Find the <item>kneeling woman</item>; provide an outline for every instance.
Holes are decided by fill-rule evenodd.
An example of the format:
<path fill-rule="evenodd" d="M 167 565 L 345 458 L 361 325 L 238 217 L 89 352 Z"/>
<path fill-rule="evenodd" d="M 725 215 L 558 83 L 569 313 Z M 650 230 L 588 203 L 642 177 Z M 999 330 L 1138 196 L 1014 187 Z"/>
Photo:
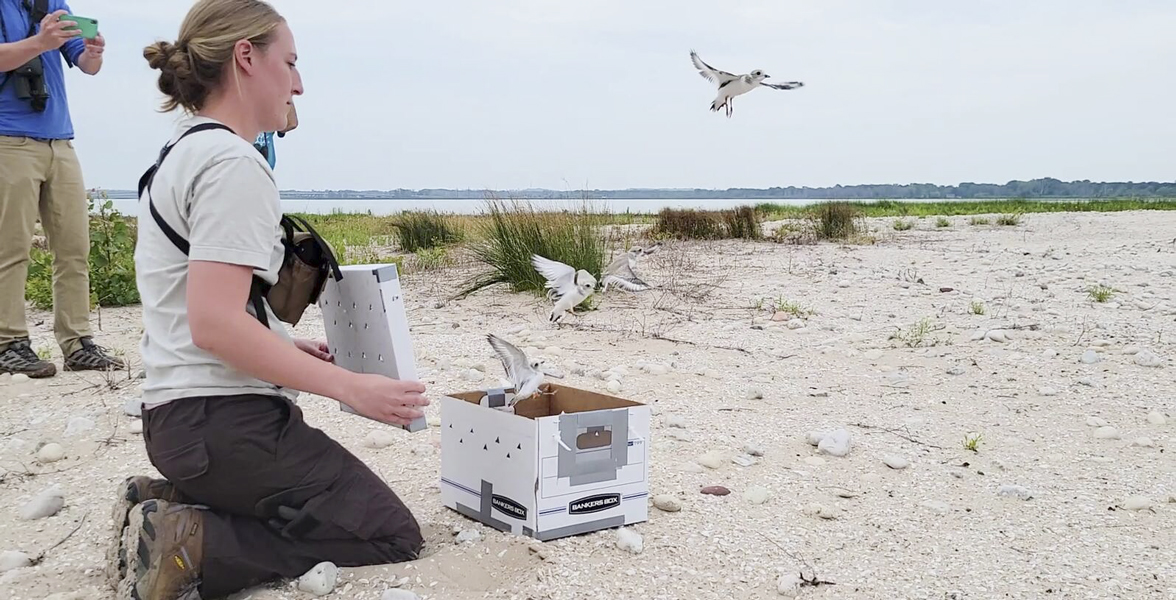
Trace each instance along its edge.
<path fill-rule="evenodd" d="M 169 150 L 142 196 L 135 259 L 143 309 L 141 353 L 147 374 L 143 390 L 144 437 L 149 458 L 165 479 L 129 478 L 121 488 L 114 520 L 122 542 L 112 546 L 110 574 L 123 599 L 217 598 L 275 578 L 299 576 L 322 560 L 349 567 L 415 559 L 423 543 L 417 521 L 396 494 L 368 467 L 323 432 L 306 424 L 294 400 L 299 390 L 339 400 L 361 414 L 387 423 L 404 424 L 422 415 L 423 384 L 352 372 L 336 366 L 322 343 L 291 338 L 267 304 L 264 326 L 248 300 L 253 274 L 273 284 L 282 260 L 279 195 L 272 169 L 252 145 L 260 132 L 285 129 L 293 97 L 302 93 L 293 35 L 283 18 L 268 4 L 259 0 L 200 0 L 191 8 L 174 43 L 158 42 L 143 50 L 150 67 L 158 70 L 165 110 L 184 109 L 189 115 L 177 125 Z"/>

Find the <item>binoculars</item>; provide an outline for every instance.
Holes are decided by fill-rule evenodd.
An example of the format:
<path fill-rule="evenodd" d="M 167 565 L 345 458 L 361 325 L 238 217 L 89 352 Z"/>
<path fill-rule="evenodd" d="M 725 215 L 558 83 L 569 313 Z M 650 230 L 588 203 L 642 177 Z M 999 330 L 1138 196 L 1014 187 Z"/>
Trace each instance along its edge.
<path fill-rule="evenodd" d="M 8 74 L 10 78 L 15 78 L 14 84 L 17 98 L 30 101 L 34 110 L 38 112 L 44 111 L 49 97 L 49 92 L 45 82 L 41 56 L 38 55 Z"/>

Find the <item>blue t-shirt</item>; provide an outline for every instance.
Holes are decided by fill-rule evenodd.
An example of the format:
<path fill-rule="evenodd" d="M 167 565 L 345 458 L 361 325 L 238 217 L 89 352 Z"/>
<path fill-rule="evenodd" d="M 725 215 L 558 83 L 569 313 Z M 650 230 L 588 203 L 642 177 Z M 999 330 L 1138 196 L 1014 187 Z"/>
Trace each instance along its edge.
<path fill-rule="evenodd" d="M 63 63 L 73 67 L 84 50 L 84 40 L 79 36 L 70 39 L 59 49 L 42 53 L 43 77 L 49 95 L 44 112 L 33 111 L 30 101 L 17 98 L 16 83 L 11 74 L 0 74 L 0 131 L 0 135 L 29 137 L 49 139 L 72 139 L 74 135 L 67 99 Z M 30 14 L 25 8 L 23 0 L 0 0 L 0 13 L 4 29 L 0 33 L 0 43 L 9 43 L 19 41 L 28 37 Z M 66 0 L 48 0 L 47 13 L 59 10 L 70 11 Z M 41 26 L 37 22 L 35 31 L 39 31 Z"/>
<path fill-rule="evenodd" d="M 276 163 L 276 152 L 274 144 L 274 132 L 261 132 L 255 140 L 254 147 L 264 156 L 265 156 L 270 167 L 274 170 Z"/>

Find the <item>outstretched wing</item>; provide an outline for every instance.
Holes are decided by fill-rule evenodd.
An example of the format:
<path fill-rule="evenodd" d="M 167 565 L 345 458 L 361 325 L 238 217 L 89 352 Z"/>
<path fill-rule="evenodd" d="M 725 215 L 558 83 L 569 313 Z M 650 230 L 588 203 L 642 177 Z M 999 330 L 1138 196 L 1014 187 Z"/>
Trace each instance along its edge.
<path fill-rule="evenodd" d="M 699 58 L 695 51 L 691 50 L 690 56 L 694 66 L 698 69 L 702 77 L 718 85 L 724 84 L 738 78 L 738 76 L 731 73 L 713 68 Z"/>
<path fill-rule="evenodd" d="M 629 279 L 614 275 L 608 275 L 604 277 L 603 284 L 609 287 L 615 286 L 630 292 L 638 292 L 648 290 L 651 286 L 635 276 Z"/>
<path fill-rule="evenodd" d="M 532 264 L 539 273 L 547 280 L 546 287 L 551 288 L 560 293 L 566 293 L 569 287 L 574 288 L 575 269 L 570 266 L 558 261 L 551 260 L 538 255 L 532 255 Z"/>
<path fill-rule="evenodd" d="M 487 334 L 487 340 L 498 355 L 504 367 L 508 379 L 516 386 L 520 385 L 521 379 L 528 370 L 528 363 L 526 355 L 514 345 L 492 334 Z"/>
<path fill-rule="evenodd" d="M 771 83 L 764 81 L 760 84 L 774 89 L 783 90 L 789 90 L 801 87 L 803 87 L 803 83 L 798 81 L 779 83 Z"/>

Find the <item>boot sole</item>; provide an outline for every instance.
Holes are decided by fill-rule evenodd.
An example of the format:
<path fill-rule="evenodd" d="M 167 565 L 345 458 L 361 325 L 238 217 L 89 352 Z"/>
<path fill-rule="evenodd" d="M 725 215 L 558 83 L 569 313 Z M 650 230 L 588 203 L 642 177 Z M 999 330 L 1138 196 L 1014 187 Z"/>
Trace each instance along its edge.
<path fill-rule="evenodd" d="M 130 483 L 134 477 L 126 479 L 120 484 L 118 498 L 114 505 L 112 512 L 113 533 L 112 542 L 107 548 L 105 568 L 109 586 L 113 589 L 117 589 L 119 581 L 126 575 L 126 547 L 124 540 L 129 524 L 133 507 L 142 501 L 138 493 L 138 488 Z"/>

